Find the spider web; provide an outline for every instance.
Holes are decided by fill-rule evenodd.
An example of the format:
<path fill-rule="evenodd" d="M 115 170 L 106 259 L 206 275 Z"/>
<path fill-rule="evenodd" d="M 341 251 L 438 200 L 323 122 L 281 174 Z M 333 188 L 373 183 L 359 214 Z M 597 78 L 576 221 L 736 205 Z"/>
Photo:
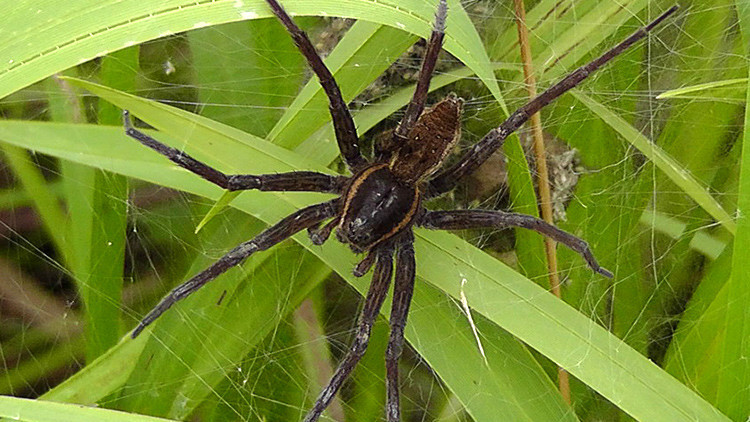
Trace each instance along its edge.
<path fill-rule="evenodd" d="M 718 369 L 722 362 L 707 353 L 701 335 L 714 330 L 722 309 L 720 290 L 729 273 L 732 236 L 626 137 L 606 123 L 576 96 L 567 94 L 545 109 L 542 120 L 550 156 L 557 224 L 590 242 L 598 259 L 617 275 L 612 281 L 591 274 L 578 255 L 558 247 L 565 301 L 692 387 L 710 396 L 718 375 L 699 366 Z M 286 241 L 209 286 L 206 300 L 223 309 L 177 307 L 162 318 L 175 331 L 158 331 L 159 337 L 135 365 L 165 370 L 157 374 L 145 371 L 99 403 L 128 410 L 178 391 L 167 411 L 197 420 L 297 420 L 307 410 L 334 363 L 349 349 L 361 301 L 360 294 L 300 245 Z M 742 114 L 742 91 L 730 88 L 699 92 L 688 99 L 658 100 L 654 97 L 667 89 L 747 76 L 733 3 L 714 0 L 685 6 L 676 20 L 655 33 L 644 47 L 635 48 L 582 84 L 579 90 L 662 148 L 727 210 L 735 209 Z M 139 95 L 151 97 L 207 116 L 265 138 L 311 75 L 287 36 L 273 20 L 263 20 L 207 28 L 141 46 Z M 84 365 L 85 346 L 80 336 L 83 313 L 72 276 L 25 199 L 13 203 L 12 195 L 23 196 L 21 189 L 6 181 L 8 199 L 3 220 L 5 281 L 1 310 L 0 357 L 7 386 L 2 394 L 37 397 Z M 135 182 L 129 200 L 126 272 L 135 282 L 126 284 L 122 315 L 131 324 L 166 290 L 263 228 L 262 222 L 227 208 L 196 236 L 191 232 L 212 204 L 203 198 Z M 553 383 L 556 367 L 475 311 L 468 319 L 461 303 L 418 278 L 417 290 L 434 298 L 430 305 L 412 308 L 412 319 L 441 315 L 447 326 L 467 331 L 445 331 L 435 348 L 467 354 L 464 358 L 529 375 L 525 382 Z M 487 386 L 463 397 L 418 353 L 420 332 L 415 337 L 401 361 L 403 420 L 443 421 L 482 420 L 471 403 L 491 398 L 535 415 L 536 409 L 559 408 L 561 400 L 550 385 L 531 394 L 506 397 Z M 381 316 L 374 329 L 368 352 L 328 415 L 344 415 L 345 420 L 380 420 L 383 410 L 387 321 Z M 523 164 L 498 154 L 454 192 L 428 205 L 437 209 L 467 208 L 516 209 L 523 205 L 507 169 Z M 548 270 L 539 257 L 540 238 L 505 230 L 473 230 L 456 234 L 548 289 Z M 502 119 L 502 109 L 478 80 L 469 77 L 430 94 L 430 104 L 452 91 L 466 99 L 461 147 L 464 152 Z M 351 103 L 358 112 L 391 97 L 416 79 L 423 45 L 417 44 L 389 68 L 376 60 L 346 65 L 388 69 Z M 502 2 L 462 2 L 489 46 L 505 31 L 514 31 L 511 6 Z M 32 119 L 48 116 L 47 85 L 38 85 L 0 104 L 4 116 Z M 576 409 L 566 416 L 590 419 L 613 419 L 620 410 L 577 380 L 572 381 Z M 310 31 L 318 48 L 329 53 L 353 23 L 339 19 L 299 18 L 300 25 Z M 496 74 L 510 109 L 525 103 L 518 70 L 501 70 Z M 47 156 L 32 157 L 51 182 L 59 176 L 59 166 Z M 362 140 L 367 149 L 376 133 L 393 126 L 400 113 L 379 122 Z M 447 75 L 461 63 L 444 53 L 435 74 Z M 640 25 L 633 19 L 604 42 L 610 46 Z M 327 112 L 325 103 L 310 101 L 300 111 L 314 117 Z M 561 31 L 580 17 L 572 13 L 558 19 Z M 302 147 L 288 134 L 279 141 L 290 149 Z M 543 74 L 538 78 L 541 89 L 559 79 Z M 554 49 L 555 36 L 532 41 Z M 307 135 L 324 138 L 323 130 L 313 124 Z M 229 314 L 237 325 L 218 325 Z M 655 15 L 662 4 L 644 7 Z M 595 57 L 590 51 L 577 64 Z M 474 281 L 471 274 L 455 283 Z M 241 302 L 251 296 L 262 302 Z M 95 73 L 95 64 L 82 69 Z"/>

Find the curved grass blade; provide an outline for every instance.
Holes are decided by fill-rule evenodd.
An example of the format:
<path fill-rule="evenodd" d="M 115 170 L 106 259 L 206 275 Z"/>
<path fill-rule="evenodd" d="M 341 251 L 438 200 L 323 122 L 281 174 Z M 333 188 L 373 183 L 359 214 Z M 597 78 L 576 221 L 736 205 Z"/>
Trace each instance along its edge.
<path fill-rule="evenodd" d="M 732 79 L 719 81 L 715 81 L 684 87 L 666 91 L 656 96 L 656 99 L 681 98 L 703 98 L 689 95 L 690 94 L 707 91 L 713 89 L 725 87 L 729 86 L 742 85 L 742 87 L 737 87 L 738 90 L 745 88 L 749 78 L 736 78 Z"/>
<path fill-rule="evenodd" d="M 744 124 L 737 204 L 738 228 L 733 244 L 731 274 L 724 288 L 727 298 L 724 322 L 726 329 L 717 351 L 721 356 L 721 371 L 718 378 L 717 407 L 736 420 L 745 419 L 750 411 L 750 391 L 747 387 L 750 383 L 750 362 L 747 358 L 750 348 L 750 309 L 747 305 L 750 300 L 750 291 L 747 287 L 747 282 L 750 277 L 750 268 L 747 264 L 750 253 L 750 220 L 747 216 L 750 212 L 750 108 L 745 107 Z M 750 5 L 737 2 L 738 11 L 745 55 L 750 54 Z M 750 103 L 750 84 L 746 90 L 746 104 Z"/>
<path fill-rule="evenodd" d="M 272 16 L 266 4 L 260 0 L 201 2 L 182 0 L 170 0 L 158 2 L 123 2 L 116 0 L 83 0 L 70 4 L 47 2 L 41 7 L 37 2 L 27 0 L 18 2 L 4 15 L 3 26 L 0 30 L 0 57 L 6 58 L 0 64 L 0 98 L 64 69 L 123 48 L 192 29 L 241 20 L 262 18 Z M 407 0 L 397 3 L 361 0 L 286 0 L 283 4 L 291 15 L 339 16 L 388 25 L 414 34 L 425 35 L 430 33 L 434 4 L 416 0 Z M 456 3 L 451 5 L 446 35 L 446 49 L 474 70 L 496 97 L 500 99 L 500 93 L 478 34 L 460 5 Z"/>
<path fill-rule="evenodd" d="M 196 227 L 194 231 L 196 234 L 212 219 L 217 215 L 237 197 L 241 192 L 239 191 L 225 191 L 219 199 L 213 204 L 211 208 L 202 219 Z"/>
<path fill-rule="evenodd" d="M 44 401 L 4 396 L 0 396 L 0 417 L 5 417 L 14 420 L 22 420 L 28 422 L 58 422 L 62 421 L 97 422 L 104 420 L 111 422 L 165 422 L 171 420 L 93 407 L 84 407 L 79 405 Z"/>
<path fill-rule="evenodd" d="M 95 370 L 84 370 L 74 375 L 41 396 L 42 399 L 60 402 L 76 403 L 86 405 L 93 405 L 120 388 L 127 380 L 134 368 L 132 362 L 137 360 L 147 342 L 147 336 L 130 341 L 126 340 L 122 341 L 100 356 L 94 361 L 89 363 L 85 368 L 95 368 Z"/>
<path fill-rule="evenodd" d="M 580 91 L 572 90 L 571 94 L 595 113 L 614 129 L 622 135 L 624 139 L 636 148 L 648 158 L 703 209 L 720 223 L 729 233 L 735 234 L 737 228 L 734 220 L 700 183 L 685 169 L 676 161 L 620 117 L 603 105 Z"/>

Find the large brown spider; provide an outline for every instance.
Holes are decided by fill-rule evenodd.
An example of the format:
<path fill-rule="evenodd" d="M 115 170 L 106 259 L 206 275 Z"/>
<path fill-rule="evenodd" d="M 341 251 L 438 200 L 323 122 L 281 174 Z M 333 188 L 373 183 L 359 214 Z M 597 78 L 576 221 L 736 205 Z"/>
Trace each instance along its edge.
<path fill-rule="evenodd" d="M 533 216 L 489 210 L 428 211 L 422 205 L 423 200 L 432 198 L 452 190 L 458 181 L 475 170 L 502 145 L 503 141 L 538 111 L 636 42 L 678 8 L 673 7 L 598 58 L 573 72 L 509 116 L 507 120 L 486 135 L 453 165 L 435 174 L 459 139 L 462 100 L 452 94 L 428 110 L 423 110 L 430 81 L 443 40 L 447 7 L 445 0 L 440 0 L 415 92 L 401 121 L 391 136 L 376 145 L 374 160 L 369 161 L 362 156 L 354 123 L 335 80 L 306 35 L 292 20 L 276 0 L 267 0 L 273 12 L 285 27 L 317 76 L 327 96 L 339 149 L 352 174 L 348 177 L 304 171 L 262 175 L 227 175 L 135 129 L 124 111 L 126 134 L 162 154 L 178 165 L 227 190 L 300 191 L 336 193 L 338 198 L 297 211 L 252 239 L 237 246 L 209 267 L 174 289 L 152 310 L 146 315 L 132 333 L 133 339 L 174 304 L 256 252 L 265 250 L 307 228 L 312 242 L 319 245 L 326 241 L 334 228 L 339 241 L 349 245 L 354 252 L 368 254 L 354 269 L 355 276 L 363 276 L 375 264 L 374 274 L 359 320 L 354 341 L 329 383 L 321 393 L 304 420 L 310 422 L 318 419 L 365 352 L 372 326 L 386 296 L 393 273 L 393 255 L 396 261 L 390 337 L 386 352 L 387 388 L 386 414 L 389 422 L 399 421 L 398 360 L 402 350 L 405 326 L 415 280 L 415 262 L 412 227 L 447 230 L 487 227 L 523 227 L 541 233 L 581 254 L 592 270 L 610 278 L 612 274 L 598 264 L 585 241 Z"/>

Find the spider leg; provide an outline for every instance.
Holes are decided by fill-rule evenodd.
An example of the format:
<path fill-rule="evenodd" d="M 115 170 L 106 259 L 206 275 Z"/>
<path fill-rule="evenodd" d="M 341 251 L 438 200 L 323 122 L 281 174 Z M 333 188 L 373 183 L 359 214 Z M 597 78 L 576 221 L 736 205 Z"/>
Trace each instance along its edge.
<path fill-rule="evenodd" d="M 353 275 L 356 277 L 361 277 L 365 275 L 371 268 L 374 263 L 377 254 L 373 251 L 369 251 L 365 258 L 358 263 L 353 270 Z"/>
<path fill-rule="evenodd" d="M 353 172 L 367 163 L 359 150 L 356 128 L 349 110 L 343 98 L 339 87 L 330 71 L 326 66 L 304 31 L 297 26 L 282 7 L 276 0 L 266 0 L 272 11 L 286 28 L 301 53 L 306 59 L 309 65 L 318 78 L 329 100 L 329 107 L 338 145 L 342 155 L 348 165 Z"/>
<path fill-rule="evenodd" d="M 390 318 L 390 336 L 386 352 L 386 377 L 387 393 L 386 412 L 388 422 L 398 422 L 400 419 L 398 362 L 402 352 L 404 339 L 404 331 L 414 288 L 416 264 L 413 245 L 414 239 L 410 229 L 408 234 L 399 246 L 396 258 L 396 272 L 394 280 L 394 289 L 392 307 Z"/>
<path fill-rule="evenodd" d="M 329 383 L 319 395 L 313 407 L 305 417 L 304 422 L 312 422 L 317 420 L 333 398 L 344 382 L 349 376 L 365 352 L 368 344 L 372 327 L 386 296 L 392 275 L 393 265 L 393 247 L 385 246 L 377 249 L 377 261 L 372 281 L 360 315 L 354 341 L 346 355 L 343 359 Z"/>
<path fill-rule="evenodd" d="M 123 113 L 123 119 L 126 135 L 137 140 L 144 145 L 160 153 L 176 164 L 223 188 L 231 191 L 257 189 L 263 191 L 305 191 L 335 193 L 341 193 L 347 177 L 339 176 L 333 176 L 311 171 L 298 171 L 278 174 L 256 175 L 227 175 L 217 170 L 181 151 L 163 144 L 152 137 L 134 128 L 131 121 L 129 113 L 126 109 Z"/>
<path fill-rule="evenodd" d="M 592 270 L 609 278 L 613 277 L 612 273 L 599 265 L 593 255 L 587 242 L 544 221 L 529 215 L 489 210 L 457 210 L 455 211 L 429 211 L 425 213 L 419 224 L 429 229 L 452 230 L 489 227 L 520 227 L 535 231 L 565 245 L 582 256 Z"/>
<path fill-rule="evenodd" d="M 187 281 L 176 287 L 155 306 L 141 321 L 131 334 L 132 338 L 136 338 L 142 331 L 146 327 L 154 321 L 174 304 L 189 295 L 231 268 L 239 264 L 253 253 L 267 249 L 300 231 L 334 215 L 338 209 L 338 199 L 310 206 L 297 211 L 262 232 L 251 240 L 240 244 L 210 266 Z"/>
<path fill-rule="evenodd" d="M 339 224 L 340 218 L 335 218 L 322 227 L 316 226 L 308 228 L 308 233 L 311 240 L 314 245 L 321 245 L 326 242 L 330 235 L 333 229 Z"/>
<path fill-rule="evenodd" d="M 426 99 L 429 88 L 431 78 L 443 43 L 447 10 L 447 5 L 446 0 L 440 0 L 436 14 L 432 32 L 427 47 L 414 93 L 408 105 L 404 116 L 393 134 L 397 141 L 405 142 L 408 135 L 424 109 Z"/>
<path fill-rule="evenodd" d="M 592 73 L 623 52 L 635 43 L 646 36 L 652 29 L 677 10 L 678 6 L 673 6 L 649 24 L 639 29 L 626 39 L 591 62 L 579 68 L 514 112 L 498 127 L 491 131 L 454 165 L 436 175 L 429 183 L 427 197 L 434 197 L 451 190 L 461 178 L 473 172 L 496 151 L 500 148 L 506 138 L 527 121 L 530 117 L 559 96 L 578 85 Z"/>

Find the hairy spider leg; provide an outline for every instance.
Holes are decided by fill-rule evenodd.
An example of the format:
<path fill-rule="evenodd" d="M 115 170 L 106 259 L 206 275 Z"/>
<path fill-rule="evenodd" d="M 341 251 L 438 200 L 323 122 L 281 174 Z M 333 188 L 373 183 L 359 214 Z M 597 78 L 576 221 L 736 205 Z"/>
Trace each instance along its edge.
<path fill-rule="evenodd" d="M 333 176 L 321 173 L 309 171 L 297 171 L 277 174 L 255 175 L 227 175 L 179 150 L 168 146 L 134 128 L 131 121 L 129 113 L 126 109 L 123 113 L 123 119 L 126 135 L 137 140 L 142 144 L 160 153 L 176 164 L 192 172 L 222 188 L 232 191 L 257 189 L 263 191 L 303 191 L 329 193 L 341 193 L 347 179 L 342 176 Z"/>
<path fill-rule="evenodd" d="M 436 175 L 429 183 L 426 196 L 431 197 L 440 195 L 454 188 L 458 181 L 467 175 L 473 172 L 496 151 L 501 147 L 505 139 L 527 121 L 530 117 L 559 96 L 578 85 L 592 73 L 623 52 L 635 43 L 646 36 L 650 31 L 679 8 L 675 5 L 647 25 L 639 29 L 626 39 L 591 62 L 579 68 L 514 112 L 497 128 L 493 129 L 476 144 L 457 162 L 452 166 Z"/>
<path fill-rule="evenodd" d="M 393 299 L 390 317 L 390 336 L 386 351 L 386 386 L 387 390 L 386 413 L 388 422 L 398 422 L 400 418 L 400 406 L 398 364 L 403 348 L 405 327 L 414 289 L 416 265 L 413 243 L 414 239 L 411 229 L 404 235 L 402 243 L 398 247 L 396 258 L 396 270 L 394 281 Z"/>
<path fill-rule="evenodd" d="M 333 219 L 322 227 L 318 226 L 315 226 L 308 229 L 308 233 L 312 243 L 315 245 L 323 245 L 329 238 L 331 233 L 335 227 L 339 224 L 340 218 L 338 217 Z"/>
<path fill-rule="evenodd" d="M 447 5 L 446 0 L 440 0 L 436 14 L 432 31 L 423 60 L 415 90 L 402 119 L 394 132 L 394 136 L 397 141 L 405 142 L 408 135 L 422 113 L 424 109 L 430 83 L 443 42 L 447 12 Z"/>
<path fill-rule="evenodd" d="M 354 340 L 347 353 L 339 365 L 328 385 L 322 390 L 313 407 L 305 417 L 304 422 L 313 422 L 317 420 L 333 399 L 344 382 L 349 376 L 367 349 L 372 327 L 387 294 L 393 270 L 393 247 L 384 245 L 377 249 L 377 260 L 372 280 L 359 319 Z"/>
<path fill-rule="evenodd" d="M 388 161 L 392 158 L 392 154 L 408 142 L 409 135 L 423 113 L 430 83 L 440 51 L 441 51 L 445 33 L 447 10 L 447 4 L 445 0 L 440 0 L 436 14 L 431 35 L 428 41 L 414 93 L 401 120 L 395 129 L 376 135 L 374 142 L 376 162 Z"/>
<path fill-rule="evenodd" d="M 177 302 L 189 295 L 256 252 L 265 250 L 290 237 L 296 233 L 335 215 L 339 208 L 339 200 L 335 199 L 324 203 L 314 205 L 298 210 L 262 232 L 253 239 L 243 243 L 234 248 L 210 266 L 187 281 L 176 287 L 155 306 L 141 321 L 131 334 L 132 338 L 136 338 L 144 329 Z"/>
<path fill-rule="evenodd" d="M 429 229 L 452 230 L 493 227 L 497 228 L 512 227 L 519 227 L 532 230 L 565 245 L 582 256 L 592 270 L 608 278 L 612 278 L 613 274 L 598 264 L 587 242 L 550 224 L 545 221 L 529 215 L 492 210 L 455 210 L 453 211 L 427 211 L 418 223 L 419 225 Z"/>
<path fill-rule="evenodd" d="M 360 153 L 356 128 L 348 107 L 343 98 L 339 87 L 330 71 L 323 62 L 320 56 L 312 44 L 305 32 L 300 29 L 276 0 L 266 0 L 272 11 L 287 30 L 299 50 L 306 59 L 309 65 L 318 78 L 329 100 L 329 107 L 337 141 L 341 154 L 353 173 L 367 164 L 367 160 Z"/>
<path fill-rule="evenodd" d="M 352 272 L 355 277 L 361 277 L 365 275 L 371 268 L 375 261 L 376 254 L 371 250 L 355 267 Z"/>

